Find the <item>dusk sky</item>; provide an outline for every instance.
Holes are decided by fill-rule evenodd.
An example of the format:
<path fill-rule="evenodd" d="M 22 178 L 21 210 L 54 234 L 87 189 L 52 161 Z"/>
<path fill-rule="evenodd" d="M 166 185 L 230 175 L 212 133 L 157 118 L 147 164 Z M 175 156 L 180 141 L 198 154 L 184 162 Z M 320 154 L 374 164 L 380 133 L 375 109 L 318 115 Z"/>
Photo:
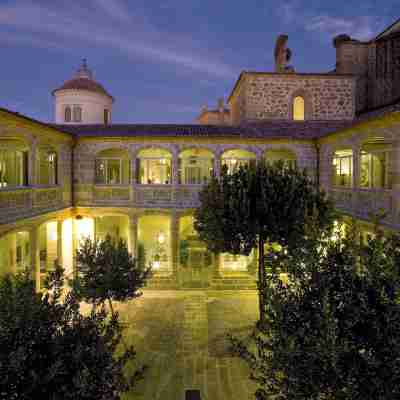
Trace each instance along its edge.
<path fill-rule="evenodd" d="M 298 72 L 325 72 L 334 69 L 335 58 L 332 37 L 340 33 L 347 33 L 358 39 L 371 39 L 400 16 L 399 0 L 340 0 L 332 1 L 310 0 L 249 0 L 245 1 L 225 0 L 164 0 L 160 1 L 146 0 L 20 0 L 14 1 L 0 0 L 0 107 L 4 107 L 43 121 L 53 121 L 53 102 L 51 91 L 73 75 L 85 56 L 95 78 L 114 96 L 113 123 L 192 123 L 204 103 L 213 108 L 219 97 L 227 98 L 241 70 L 273 71 L 273 49 L 277 35 L 284 33 L 289 35 L 289 46 L 294 54 L 291 63 Z"/>

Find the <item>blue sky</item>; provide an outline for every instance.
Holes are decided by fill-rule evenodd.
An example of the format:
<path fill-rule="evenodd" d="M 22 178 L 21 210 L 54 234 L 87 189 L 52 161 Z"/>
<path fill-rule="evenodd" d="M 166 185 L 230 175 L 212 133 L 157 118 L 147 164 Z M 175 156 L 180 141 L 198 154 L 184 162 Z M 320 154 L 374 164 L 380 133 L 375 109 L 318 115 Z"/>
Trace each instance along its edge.
<path fill-rule="evenodd" d="M 0 106 L 46 121 L 53 121 L 53 102 L 51 91 L 71 77 L 80 64 L 82 58 L 86 57 L 95 77 L 115 98 L 113 123 L 192 123 L 202 105 L 214 106 L 219 97 L 227 98 L 241 70 L 269 71 L 273 70 L 273 52 L 276 36 L 281 33 L 289 34 L 289 45 L 293 53 L 292 63 L 299 72 L 325 72 L 334 68 L 335 54 L 331 38 L 338 33 L 348 33 L 353 37 L 366 40 L 373 37 L 400 16 L 398 0 L 381 0 L 378 7 L 376 0 L 337 0 L 333 2 L 317 0 L 203 0 L 199 1 L 183 0 L 70 0 L 0 0 Z"/>

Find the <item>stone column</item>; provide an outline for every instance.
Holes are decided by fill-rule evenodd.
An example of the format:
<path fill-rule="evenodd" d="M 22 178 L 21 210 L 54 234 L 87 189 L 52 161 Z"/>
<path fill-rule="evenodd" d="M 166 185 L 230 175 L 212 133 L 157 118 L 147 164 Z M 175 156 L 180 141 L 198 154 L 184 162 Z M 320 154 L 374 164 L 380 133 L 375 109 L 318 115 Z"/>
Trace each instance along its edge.
<path fill-rule="evenodd" d="M 40 279 L 40 260 L 39 237 L 39 226 L 36 226 L 31 229 L 29 233 L 30 239 L 31 266 L 31 275 L 35 283 L 36 292 L 40 292 L 41 288 Z"/>
<path fill-rule="evenodd" d="M 31 186 L 35 185 L 38 183 L 37 174 L 37 167 L 36 169 L 37 163 L 37 146 L 35 140 L 31 145 L 29 155 L 29 160 L 28 181 L 28 185 Z"/>
<path fill-rule="evenodd" d="M 214 269 L 213 278 L 220 278 L 221 276 L 221 271 L 222 257 L 221 253 L 217 253 L 219 254 L 213 254 L 213 261 Z"/>
<path fill-rule="evenodd" d="M 129 230 L 128 249 L 129 251 L 135 258 L 137 254 L 137 250 L 138 236 L 137 238 L 138 232 L 138 216 L 136 215 L 129 215 Z"/>
<path fill-rule="evenodd" d="M 62 250 L 63 246 L 62 227 L 62 220 L 58 220 L 57 223 L 57 263 L 62 266 L 63 266 L 63 259 Z"/>
<path fill-rule="evenodd" d="M 10 233 L 9 250 L 10 272 L 14 275 L 17 271 L 16 258 L 16 252 L 17 246 L 16 237 L 16 233 L 12 233 L 11 235 Z"/>
<path fill-rule="evenodd" d="M 353 156 L 353 182 L 352 180 L 353 185 L 353 189 L 357 189 L 359 188 L 360 176 L 360 148 L 359 144 L 352 146 Z"/>
<path fill-rule="evenodd" d="M 171 215 L 170 232 L 171 254 L 171 259 L 172 275 L 176 280 L 178 276 L 178 269 L 179 247 L 179 215 L 176 211 L 172 211 Z"/>
<path fill-rule="evenodd" d="M 217 151 L 215 152 L 214 153 L 214 173 L 216 177 L 219 177 L 221 173 L 221 166 L 222 164 L 221 159 L 222 153 L 221 151 Z"/>
<path fill-rule="evenodd" d="M 391 161 L 390 166 L 391 170 L 389 171 L 391 175 L 393 207 L 393 219 L 392 217 L 393 222 L 397 224 L 400 223 L 400 141 L 396 141 L 391 145 L 393 146 L 391 156 Z"/>
<path fill-rule="evenodd" d="M 75 217 L 73 217 L 72 220 L 72 269 L 73 277 L 77 277 L 77 269 L 76 252 L 78 248 L 79 243 L 78 242 L 78 236 L 77 225 Z"/>
<path fill-rule="evenodd" d="M 179 153 L 178 151 L 174 151 L 173 153 L 172 160 L 172 180 L 171 182 L 174 187 L 175 187 L 179 185 Z"/>

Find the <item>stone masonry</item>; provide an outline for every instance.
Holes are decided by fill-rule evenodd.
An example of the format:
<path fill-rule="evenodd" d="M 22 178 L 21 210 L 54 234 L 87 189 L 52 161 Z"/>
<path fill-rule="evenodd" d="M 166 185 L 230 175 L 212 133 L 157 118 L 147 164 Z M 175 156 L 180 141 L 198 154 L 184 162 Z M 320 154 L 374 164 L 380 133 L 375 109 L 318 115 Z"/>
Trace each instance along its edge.
<path fill-rule="evenodd" d="M 305 120 L 350 120 L 354 118 L 355 112 L 355 79 L 351 76 L 333 75 L 327 74 L 320 75 L 314 74 L 300 74 L 254 73 L 248 72 L 243 74 L 230 99 L 233 122 L 238 123 L 266 120 L 292 120 L 293 98 L 301 95 L 305 101 Z"/>

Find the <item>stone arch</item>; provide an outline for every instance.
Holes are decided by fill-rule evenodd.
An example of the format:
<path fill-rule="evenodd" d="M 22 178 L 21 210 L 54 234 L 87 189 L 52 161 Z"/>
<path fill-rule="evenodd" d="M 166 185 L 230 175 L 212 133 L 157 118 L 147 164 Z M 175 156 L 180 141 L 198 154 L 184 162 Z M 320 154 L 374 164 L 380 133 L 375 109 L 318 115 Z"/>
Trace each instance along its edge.
<path fill-rule="evenodd" d="M 188 147 L 181 150 L 178 156 L 178 180 L 180 184 L 206 184 L 214 173 L 214 162 L 216 158 L 215 153 L 207 147 Z"/>
<path fill-rule="evenodd" d="M 29 143 L 23 139 L 10 136 L 0 137 L 0 190 L 5 188 L 27 186 L 29 183 L 29 156 L 31 156 L 31 149 Z"/>
<path fill-rule="evenodd" d="M 171 184 L 172 182 L 173 153 L 170 149 L 162 146 L 144 146 L 136 150 L 135 157 L 136 163 L 135 167 L 136 175 L 136 182 L 139 184 L 159 184 L 157 185 Z"/>
<path fill-rule="evenodd" d="M 273 162 L 282 161 L 289 166 L 295 167 L 298 163 L 298 159 L 297 152 L 292 149 L 293 148 L 282 146 L 277 147 L 273 147 L 267 148 L 264 152 L 263 157 L 266 162 Z"/>
<path fill-rule="evenodd" d="M 130 178 L 130 155 L 126 148 L 114 146 L 111 146 L 107 148 L 99 149 L 95 155 L 95 184 L 108 185 L 114 185 L 129 184 Z"/>
<path fill-rule="evenodd" d="M 257 159 L 257 154 L 247 149 L 238 147 L 232 147 L 224 150 L 221 156 L 221 165 L 226 166 L 228 173 L 232 173 L 236 169 L 240 167 L 246 167 L 251 165 L 255 166 Z"/>

